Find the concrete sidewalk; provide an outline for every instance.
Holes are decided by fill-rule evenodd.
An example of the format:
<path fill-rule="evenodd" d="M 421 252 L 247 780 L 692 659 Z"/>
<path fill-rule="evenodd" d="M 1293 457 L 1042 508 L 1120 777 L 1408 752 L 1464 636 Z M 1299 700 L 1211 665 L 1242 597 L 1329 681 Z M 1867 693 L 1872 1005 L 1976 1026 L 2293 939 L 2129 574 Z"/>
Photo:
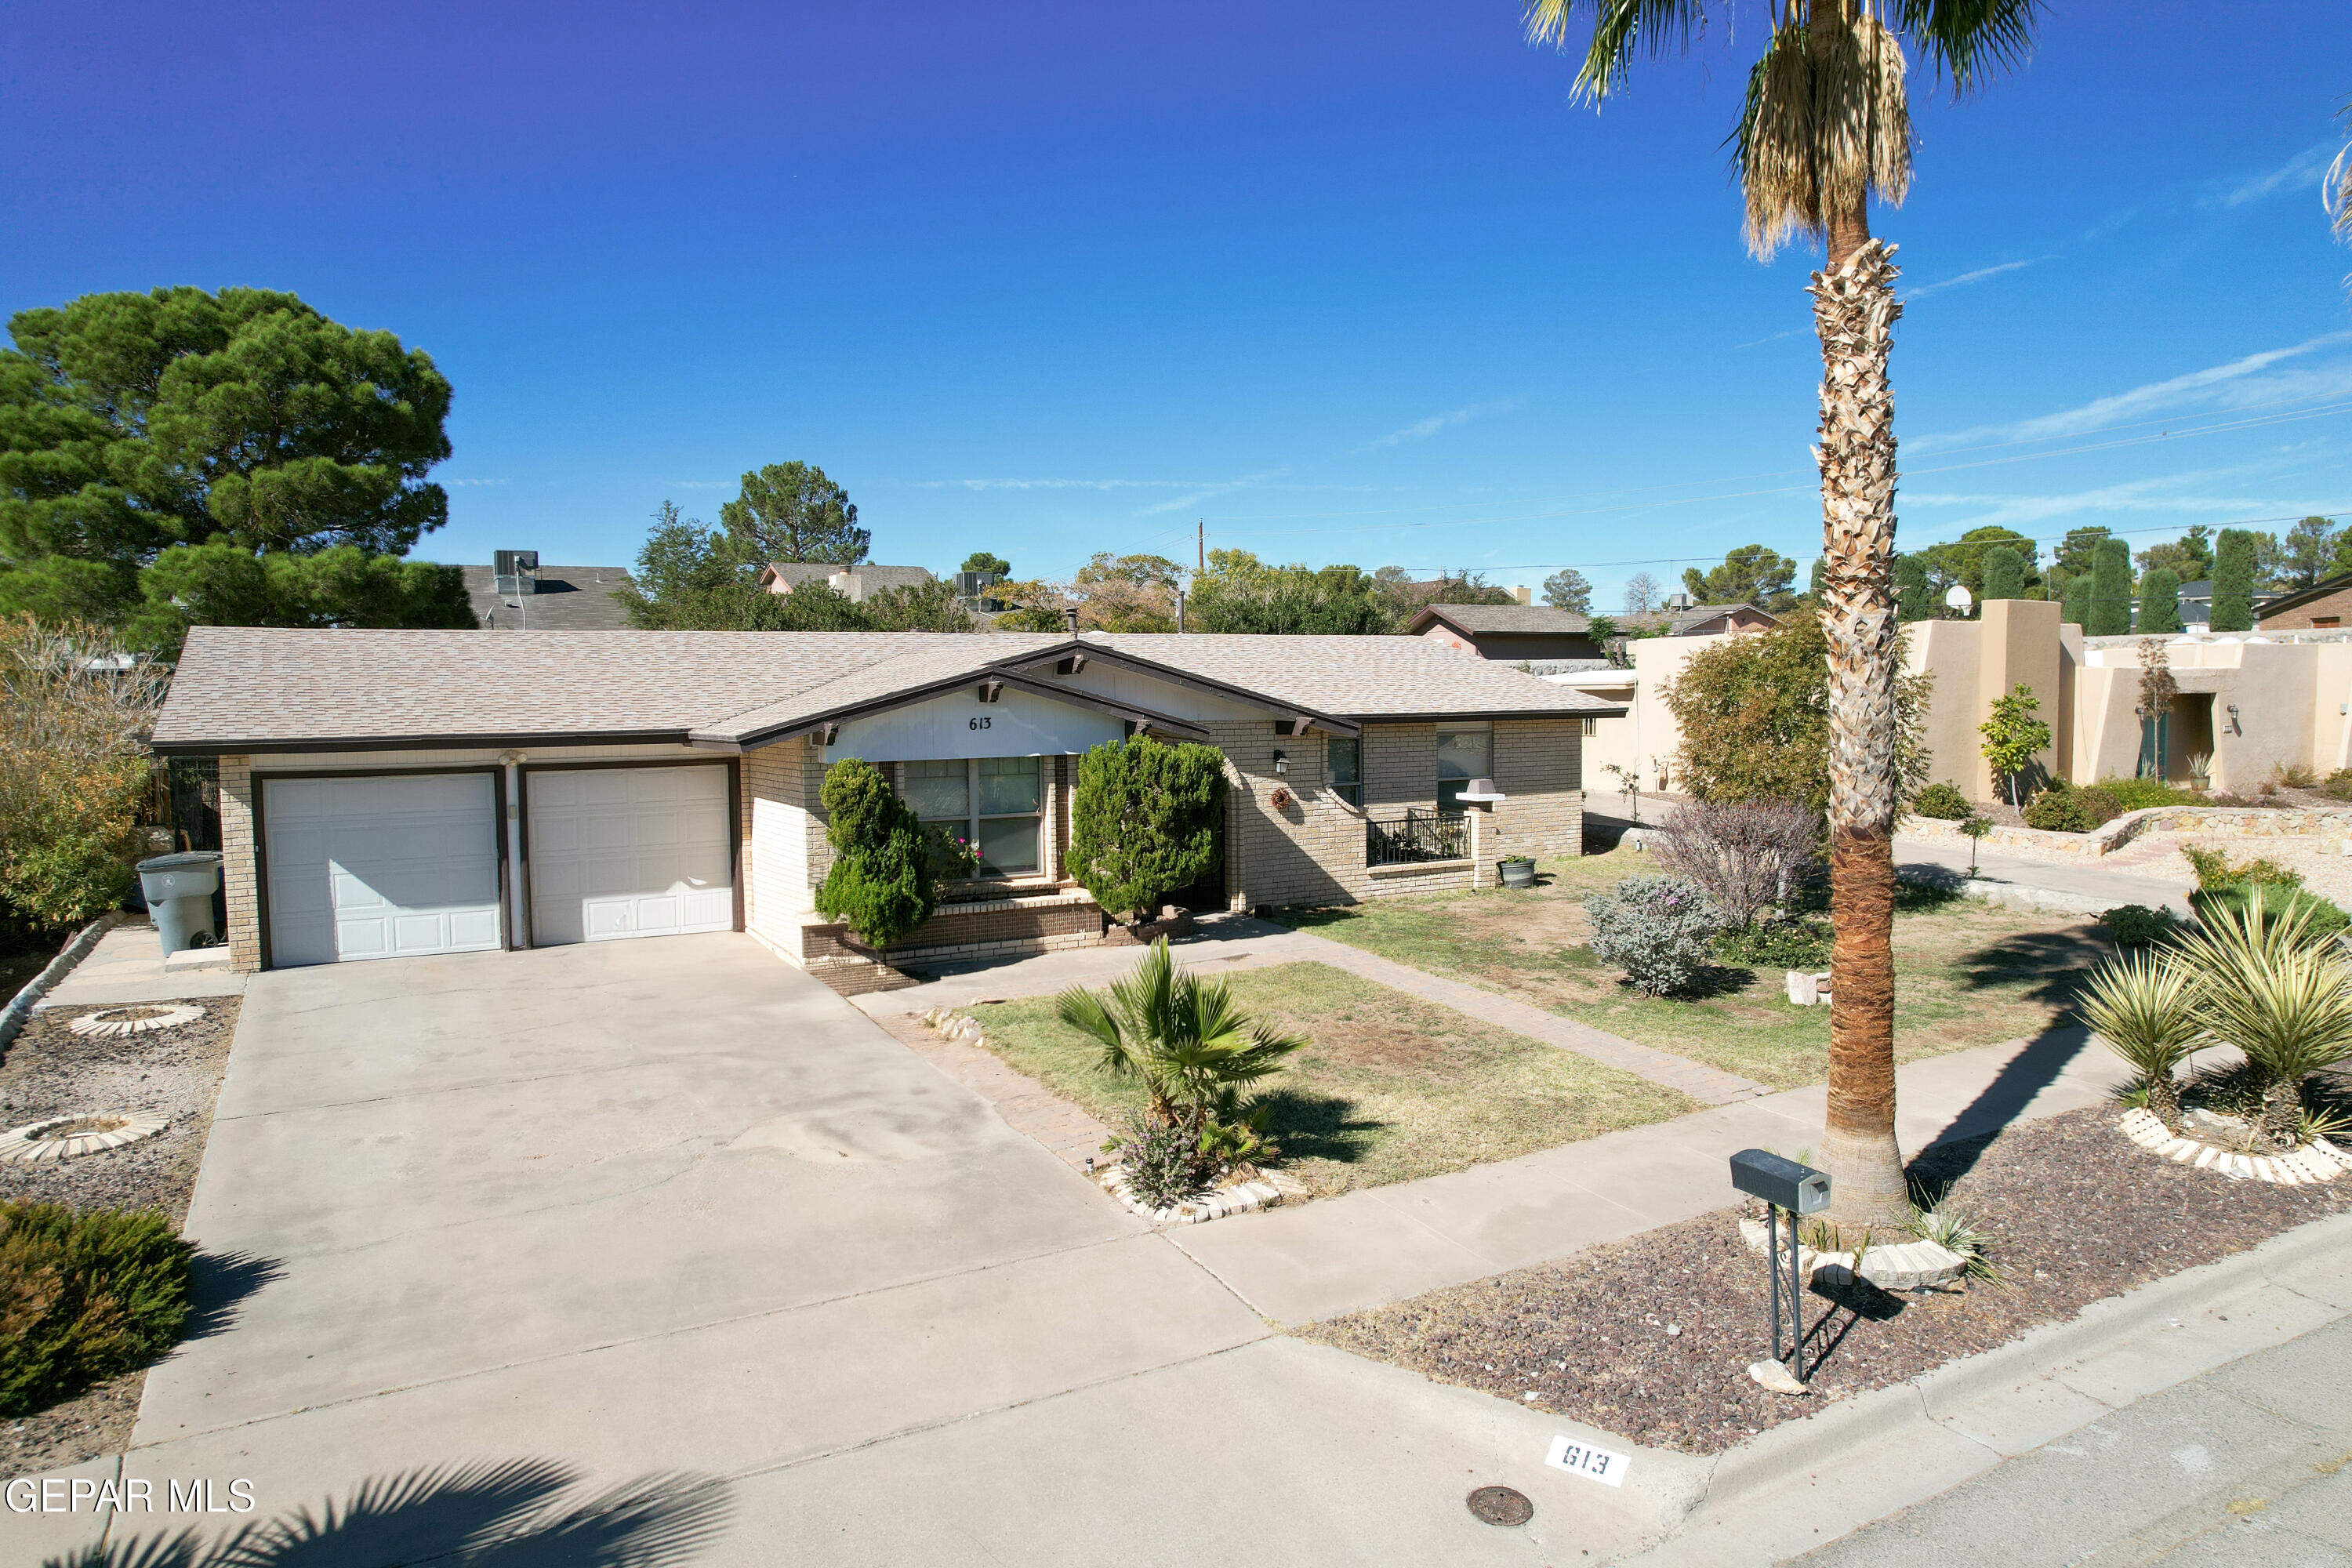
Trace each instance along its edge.
<path fill-rule="evenodd" d="M 1491 1164 L 1182 1230 L 1172 1240 L 1259 1312 L 1285 1325 L 1318 1321 L 1553 1258 L 1731 1205 L 1726 1161 L 1739 1149 L 1760 1146 L 1794 1156 L 1816 1144 L 1824 1121 L 1826 1088 L 1816 1086 L 1751 1100 Z M 2034 1037 L 1922 1059 L 1898 1069 L 1899 1137 L 1907 1154 L 1935 1142 L 1976 1135 L 2012 1122 L 2103 1102 L 2126 1073 L 2119 1061 L 2072 1026 Z"/>
<path fill-rule="evenodd" d="M 2183 917 L 2190 913 L 2186 896 L 2194 885 L 2104 868 L 2095 861 L 2066 865 L 1989 853 L 1977 859 L 1979 882 L 2059 896 L 2038 900 L 2042 908 L 2093 913 L 2122 904 L 2169 907 Z M 1970 863 L 1968 847 L 1897 837 L 1894 851 L 1899 873 L 1912 868 L 1937 867 L 1965 875 Z"/>
<path fill-rule="evenodd" d="M 116 926 L 35 1006 L 36 1013 L 59 1008 L 238 995 L 245 992 L 250 976 L 227 970 L 222 949 L 223 966 L 167 970 L 156 930 L 142 917 L 134 917 L 132 922 Z"/>
<path fill-rule="evenodd" d="M 1251 917 L 1227 916 L 1202 922 L 1202 934 L 1170 944 L 1178 962 L 1202 974 L 1297 962 L 1319 963 L 1683 1092 L 1702 1104 L 1715 1105 L 1763 1096 L 1767 1087 L 1699 1062 L 1646 1047 L 1475 985 L 1438 976 L 1344 943 Z M 854 1004 L 877 1019 L 925 1011 L 935 1006 L 962 1008 L 980 1001 L 1055 994 L 1070 985 L 1101 986 L 1131 972 L 1141 949 L 1118 946 L 1054 952 L 999 964 L 969 966 L 918 986 L 854 997 Z"/>

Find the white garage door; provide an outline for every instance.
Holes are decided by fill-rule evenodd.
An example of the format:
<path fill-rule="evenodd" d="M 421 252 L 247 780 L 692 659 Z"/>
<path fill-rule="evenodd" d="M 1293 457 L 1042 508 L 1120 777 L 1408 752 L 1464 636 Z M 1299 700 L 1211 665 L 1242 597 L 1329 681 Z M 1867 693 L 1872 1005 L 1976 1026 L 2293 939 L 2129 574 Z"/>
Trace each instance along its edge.
<path fill-rule="evenodd" d="M 733 929 L 732 845 L 727 768 L 720 765 L 526 772 L 529 879 L 534 946 Z"/>
<path fill-rule="evenodd" d="M 285 966 L 498 949 L 500 944 L 499 870 L 492 777 L 478 774 L 403 774 L 266 781 L 263 801 L 272 964 Z"/>

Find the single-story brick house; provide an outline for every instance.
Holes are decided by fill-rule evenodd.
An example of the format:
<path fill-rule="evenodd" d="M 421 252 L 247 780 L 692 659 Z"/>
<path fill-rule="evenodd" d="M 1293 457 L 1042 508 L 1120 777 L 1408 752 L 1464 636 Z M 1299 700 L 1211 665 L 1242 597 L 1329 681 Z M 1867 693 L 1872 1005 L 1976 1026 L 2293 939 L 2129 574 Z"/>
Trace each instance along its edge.
<path fill-rule="evenodd" d="M 1623 708 L 1414 637 L 589 631 L 521 639 L 486 632 L 199 627 L 191 633 L 153 736 L 158 752 L 217 756 L 231 960 L 240 969 L 741 929 L 794 963 L 872 963 L 814 911 L 814 893 L 831 866 L 819 788 L 831 762 L 858 756 L 880 765 L 925 821 L 950 825 L 980 845 L 985 873 L 945 890 L 938 915 L 889 959 L 1041 950 L 1100 941 L 1105 917 L 1068 872 L 1069 809 L 1080 752 L 1140 733 L 1220 747 L 1231 782 L 1219 869 L 1185 896 L 1189 907 L 1245 909 L 1473 884 L 1459 795 L 1469 778 L 1490 776 L 1506 797 L 1478 822 L 1484 856 L 1580 852 L 1582 736 Z"/>

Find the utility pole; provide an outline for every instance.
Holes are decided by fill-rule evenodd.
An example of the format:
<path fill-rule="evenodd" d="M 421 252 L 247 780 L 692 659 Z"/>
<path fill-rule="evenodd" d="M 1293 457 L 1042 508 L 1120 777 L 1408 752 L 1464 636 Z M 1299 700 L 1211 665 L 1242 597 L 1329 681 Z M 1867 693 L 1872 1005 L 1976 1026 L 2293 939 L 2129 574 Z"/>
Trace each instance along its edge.
<path fill-rule="evenodd" d="M 1204 520 L 1196 520 L 1197 570 L 1205 573 L 1205 533 Z"/>

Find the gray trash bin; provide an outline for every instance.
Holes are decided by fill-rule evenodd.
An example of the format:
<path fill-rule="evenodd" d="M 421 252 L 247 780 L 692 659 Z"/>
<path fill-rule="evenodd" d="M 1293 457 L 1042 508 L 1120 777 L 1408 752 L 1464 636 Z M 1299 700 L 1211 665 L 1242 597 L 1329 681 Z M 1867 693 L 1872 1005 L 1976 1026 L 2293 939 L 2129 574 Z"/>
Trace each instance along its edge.
<path fill-rule="evenodd" d="M 222 857 L 219 851 L 191 851 L 151 858 L 137 862 L 136 870 L 166 957 L 188 949 L 219 941 L 214 921 L 213 897 L 220 885 Z"/>

